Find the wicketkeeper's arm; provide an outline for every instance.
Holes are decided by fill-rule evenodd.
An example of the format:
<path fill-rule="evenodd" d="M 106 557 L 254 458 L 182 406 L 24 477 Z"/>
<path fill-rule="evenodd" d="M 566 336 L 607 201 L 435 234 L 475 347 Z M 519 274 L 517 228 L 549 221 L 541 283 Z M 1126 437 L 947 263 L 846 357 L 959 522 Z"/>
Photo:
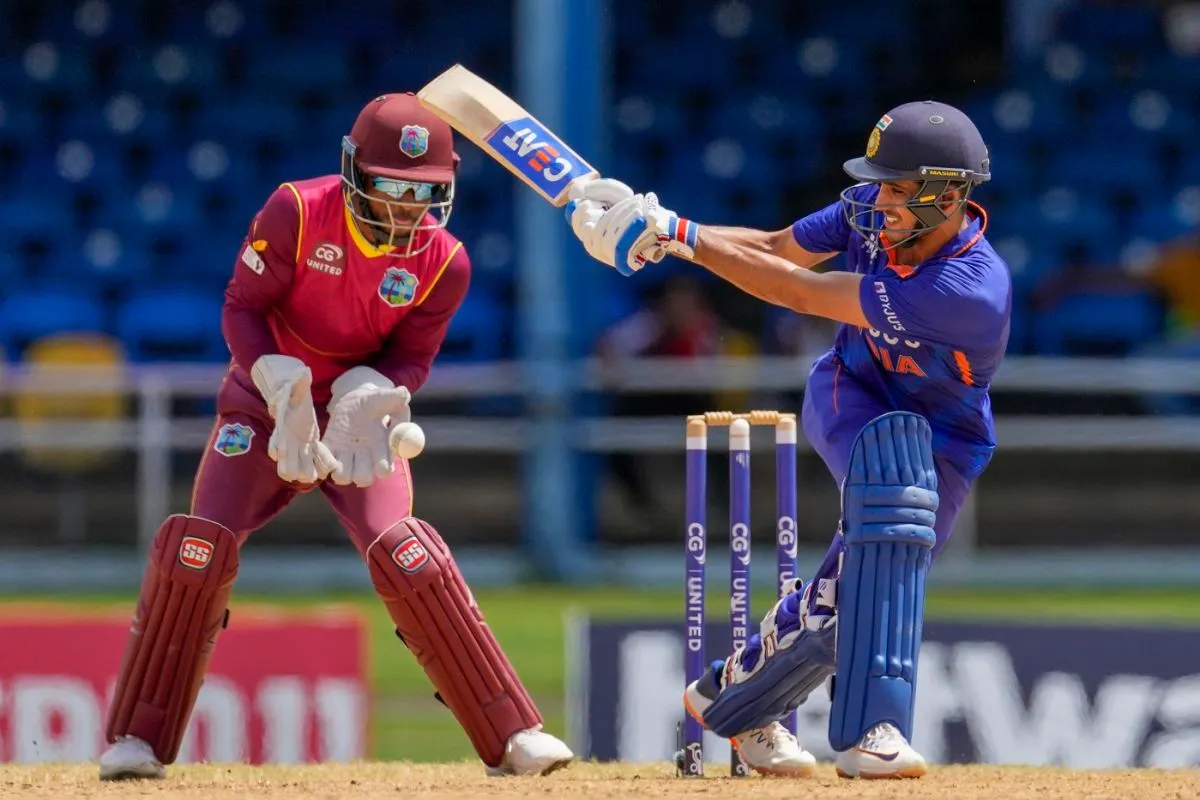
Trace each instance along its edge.
<path fill-rule="evenodd" d="M 290 290 L 297 259 L 297 236 L 299 224 L 299 205 L 293 192 L 286 184 L 274 192 L 254 219 L 240 248 L 231 278 L 226 287 L 222 318 L 222 332 L 234 360 L 248 371 L 264 355 L 279 354 L 277 343 L 267 321 L 268 313 Z"/>

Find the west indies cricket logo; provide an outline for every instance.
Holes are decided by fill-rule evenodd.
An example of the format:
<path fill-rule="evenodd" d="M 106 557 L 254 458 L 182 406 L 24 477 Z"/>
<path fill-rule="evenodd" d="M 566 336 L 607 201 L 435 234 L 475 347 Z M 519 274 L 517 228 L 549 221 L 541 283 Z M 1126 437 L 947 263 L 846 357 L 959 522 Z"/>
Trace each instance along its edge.
<path fill-rule="evenodd" d="M 393 267 L 387 270 L 380 283 L 378 292 L 381 299 L 391 307 L 402 307 L 413 303 L 419 281 L 416 276 L 404 269 Z"/>
<path fill-rule="evenodd" d="M 427 152 L 429 141 L 429 132 L 426 128 L 416 125 L 406 125 L 402 129 L 399 145 L 401 151 L 411 158 L 419 158 Z"/>
<path fill-rule="evenodd" d="M 227 457 L 239 456 L 249 452 L 254 434 L 254 430 L 243 424 L 234 423 L 223 425 L 220 429 L 212 448 L 220 454 Z"/>

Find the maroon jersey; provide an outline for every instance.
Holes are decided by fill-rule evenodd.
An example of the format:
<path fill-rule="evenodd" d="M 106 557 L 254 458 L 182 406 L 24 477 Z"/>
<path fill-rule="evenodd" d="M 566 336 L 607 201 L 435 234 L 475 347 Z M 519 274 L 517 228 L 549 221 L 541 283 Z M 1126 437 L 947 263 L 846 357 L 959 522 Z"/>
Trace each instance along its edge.
<path fill-rule="evenodd" d="M 280 185 L 255 217 L 244 240 L 226 292 L 222 323 L 223 332 L 233 357 L 230 372 L 222 386 L 218 404 L 221 413 L 246 409 L 248 400 L 260 414 L 266 409 L 248 374 L 254 362 L 264 354 L 284 354 L 298 358 L 312 369 L 313 399 L 323 420 L 333 380 L 352 367 L 366 364 L 414 393 L 423 383 L 470 282 L 470 265 L 464 245 L 443 229 L 417 234 L 434 238 L 429 247 L 411 258 L 397 257 L 367 241 L 353 223 L 344 202 L 340 177 L 334 175 Z"/>

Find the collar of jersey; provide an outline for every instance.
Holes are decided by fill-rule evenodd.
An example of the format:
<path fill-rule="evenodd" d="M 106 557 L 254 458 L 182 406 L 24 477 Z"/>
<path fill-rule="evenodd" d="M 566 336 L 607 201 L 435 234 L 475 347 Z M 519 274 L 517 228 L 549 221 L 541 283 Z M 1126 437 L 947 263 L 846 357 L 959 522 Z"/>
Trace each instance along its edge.
<path fill-rule="evenodd" d="M 373 258 L 385 255 L 393 249 L 393 245 L 385 245 L 377 247 L 365 238 L 359 229 L 349 208 L 345 206 L 344 210 L 346 226 L 350 236 L 359 251 L 368 258 Z"/>
<path fill-rule="evenodd" d="M 893 263 L 894 250 L 887 250 L 888 262 L 887 266 L 901 278 L 907 278 L 914 274 L 924 264 L 939 260 L 960 257 L 977 244 L 984 234 L 988 225 L 988 216 L 986 210 L 975 201 L 968 201 L 966 215 L 969 221 L 966 227 L 950 240 L 938 251 L 917 266 L 904 265 Z M 886 243 L 885 234 L 881 232 L 879 237 Z"/>

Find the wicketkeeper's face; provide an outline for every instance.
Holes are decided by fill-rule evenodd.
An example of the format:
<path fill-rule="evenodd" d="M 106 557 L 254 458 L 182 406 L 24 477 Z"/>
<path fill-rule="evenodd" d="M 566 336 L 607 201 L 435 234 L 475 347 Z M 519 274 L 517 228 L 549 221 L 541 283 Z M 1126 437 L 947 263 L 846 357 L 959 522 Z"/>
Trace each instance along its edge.
<path fill-rule="evenodd" d="M 379 188 L 371 188 L 367 193 L 367 201 L 374 216 L 382 221 L 391 223 L 391 239 L 396 242 L 405 241 L 411 234 L 415 224 L 425 215 L 431 204 L 431 200 L 420 201 L 414 189 L 406 189 L 398 198 L 389 192 Z"/>

